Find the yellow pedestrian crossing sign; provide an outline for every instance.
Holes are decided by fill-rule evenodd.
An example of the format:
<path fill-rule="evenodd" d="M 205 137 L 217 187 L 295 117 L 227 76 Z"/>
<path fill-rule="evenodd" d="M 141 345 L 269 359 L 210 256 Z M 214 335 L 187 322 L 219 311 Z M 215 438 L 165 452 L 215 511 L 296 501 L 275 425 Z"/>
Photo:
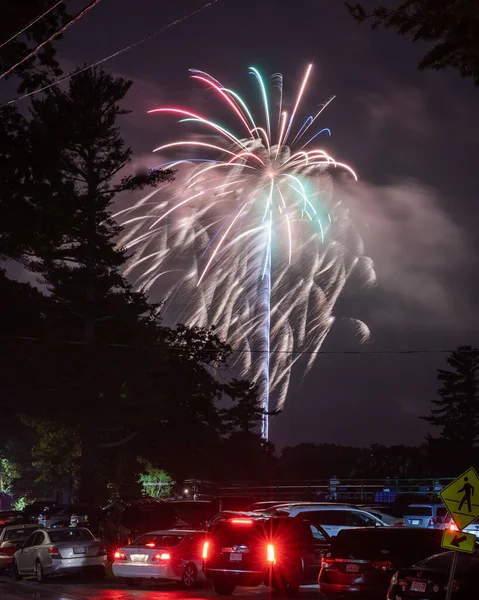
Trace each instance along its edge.
<path fill-rule="evenodd" d="M 462 529 L 474 521 L 479 517 L 479 478 L 475 468 L 470 468 L 458 478 L 443 489 L 440 493 L 440 497 L 458 528 Z"/>
<path fill-rule="evenodd" d="M 474 534 L 469 534 L 458 531 L 453 531 L 446 529 L 443 534 L 441 545 L 444 549 L 470 553 L 475 553 L 476 537 Z"/>

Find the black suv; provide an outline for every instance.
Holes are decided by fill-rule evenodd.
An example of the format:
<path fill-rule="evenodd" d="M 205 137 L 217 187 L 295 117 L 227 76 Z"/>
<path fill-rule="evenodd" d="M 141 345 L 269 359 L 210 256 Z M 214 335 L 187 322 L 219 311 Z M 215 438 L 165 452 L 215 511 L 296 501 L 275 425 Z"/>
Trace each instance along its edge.
<path fill-rule="evenodd" d="M 228 595 L 232 593 L 237 585 L 257 586 L 263 584 L 267 585 L 289 596 L 296 595 L 301 584 L 316 582 L 323 554 L 328 551 L 330 539 L 325 531 L 300 518 L 255 516 L 238 516 L 231 516 L 213 525 L 203 549 L 204 570 L 206 577 L 212 580 L 215 591 L 219 594 Z"/>
<path fill-rule="evenodd" d="M 381 528 L 363 528 L 343 530 L 332 540 L 330 551 L 324 556 L 319 577 L 319 592 L 329 598 L 361 595 L 377 598 L 385 599 L 392 575 L 400 569 L 414 564 L 430 556 L 445 551 L 441 548 L 442 530 L 400 527 L 385 527 Z"/>

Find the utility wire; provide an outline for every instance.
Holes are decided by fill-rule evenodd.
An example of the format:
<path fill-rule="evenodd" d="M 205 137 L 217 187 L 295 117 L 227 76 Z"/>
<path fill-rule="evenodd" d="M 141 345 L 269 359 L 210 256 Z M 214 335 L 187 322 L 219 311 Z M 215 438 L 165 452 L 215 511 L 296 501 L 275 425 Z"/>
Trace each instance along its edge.
<path fill-rule="evenodd" d="M 219 2 L 221 0 L 211 0 L 199 8 L 171 22 L 159 29 L 130 44 L 111 54 L 95 62 L 88 65 L 81 69 L 59 79 L 47 85 L 25 94 L 0 105 L 0 108 L 6 106 L 10 105 L 51 88 L 80 74 L 90 69 L 100 65 L 115 57 L 119 56 L 127 51 L 140 45 L 161 33 L 183 22 Z"/>
<path fill-rule="evenodd" d="M 313 351 L 303 350 L 264 350 L 256 349 L 244 350 L 232 349 L 230 353 L 237 354 L 270 354 L 313 355 L 355 355 L 359 356 L 376 355 L 416 355 L 421 354 L 426 355 L 451 354 L 458 349 L 420 349 L 398 350 L 374 350 L 368 351 L 358 350 L 348 351 L 340 350 L 336 351 L 322 350 Z M 182 352 L 190 350 L 188 346 L 168 346 L 160 344 L 138 345 L 114 343 L 98 343 L 97 347 L 128 348 L 154 348 Z M 88 346 L 87 342 L 71 340 L 63 340 L 44 338 L 20 336 L 1 336 L 3 340 L 36 341 L 71 345 Z M 210 352 L 215 350 L 215 348 L 205 348 L 194 350 L 200 352 Z M 462 351 L 467 354 L 477 354 L 477 350 Z"/>
<path fill-rule="evenodd" d="M 44 12 L 31 21 L 18 32 L 5 41 L 0 45 L 0 49 L 12 41 L 23 33 L 57 7 L 64 2 L 64 0 L 60 0 Z"/>
<path fill-rule="evenodd" d="M 48 38 L 36 46 L 29 54 L 12 66 L 6 71 L 0 75 L 0 79 L 4 78 L 22 64 L 37 54 L 41 48 L 63 33 L 97 5 L 102 1 L 100 0 L 92 0 L 89 4 L 76 15 L 67 23 Z"/>

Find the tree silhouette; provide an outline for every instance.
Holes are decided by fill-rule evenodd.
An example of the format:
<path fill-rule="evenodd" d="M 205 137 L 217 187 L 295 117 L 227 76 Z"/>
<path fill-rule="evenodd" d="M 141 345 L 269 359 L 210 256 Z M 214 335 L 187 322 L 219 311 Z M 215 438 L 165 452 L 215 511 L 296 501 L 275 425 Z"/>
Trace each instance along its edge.
<path fill-rule="evenodd" d="M 477 0 L 403 0 L 396 7 L 384 6 L 377 6 L 368 12 L 362 4 L 345 4 L 351 15 L 360 23 L 370 20 L 373 29 L 380 27 L 395 29 L 399 34 L 410 36 L 414 42 L 419 41 L 433 44 L 431 49 L 427 52 L 418 64 L 419 70 L 428 69 L 440 70 L 446 68 L 454 68 L 463 78 L 472 78 L 475 84 L 479 85 L 479 45 L 477 41 L 479 33 L 479 13 Z"/>
<path fill-rule="evenodd" d="M 440 428 L 439 438 L 430 438 L 430 447 L 439 450 L 443 449 L 443 454 L 448 455 L 451 460 L 456 462 L 456 469 L 460 468 L 459 461 L 464 466 L 468 465 L 474 460 L 479 434 L 479 350 L 470 346 L 461 346 L 446 359 L 451 370 L 439 369 L 437 378 L 440 383 L 438 398 L 432 401 L 433 406 L 429 415 L 422 418 L 435 427 Z"/>

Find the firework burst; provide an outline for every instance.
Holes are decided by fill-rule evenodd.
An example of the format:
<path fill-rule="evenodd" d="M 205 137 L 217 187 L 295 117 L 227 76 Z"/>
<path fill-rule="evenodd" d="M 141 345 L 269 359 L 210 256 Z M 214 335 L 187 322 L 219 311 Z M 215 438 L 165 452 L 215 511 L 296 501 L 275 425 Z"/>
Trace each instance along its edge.
<path fill-rule="evenodd" d="M 358 180 L 352 168 L 334 158 L 324 149 L 313 147 L 320 135 L 331 135 L 330 129 L 315 128 L 318 118 L 331 100 L 295 129 L 295 122 L 313 68 L 309 64 L 290 113 L 283 108 L 282 75 L 274 75 L 275 102 L 271 104 L 267 85 L 256 68 L 249 69 L 257 84 L 262 101 L 261 118 L 256 121 L 245 101 L 235 92 L 204 72 L 192 69 L 191 76 L 220 99 L 231 111 L 243 133 L 238 136 L 220 124 L 195 112 L 175 107 L 156 108 L 148 112 L 157 116 L 164 114 L 180 117 L 180 122 L 205 126 L 212 135 L 205 142 L 198 138 L 184 139 L 159 146 L 155 151 L 163 153 L 188 150 L 194 157 L 175 160 L 158 166 L 178 169 L 175 183 L 163 185 L 117 216 L 122 217 L 124 228 L 122 243 L 134 253 L 127 271 L 134 276 L 139 287 L 148 291 L 157 285 L 166 301 L 164 310 L 167 317 L 200 326 L 216 325 L 218 334 L 234 347 L 243 374 L 258 383 L 265 413 L 282 408 L 286 399 L 293 365 L 302 359 L 304 373 L 311 367 L 324 340 L 334 321 L 333 310 L 337 299 L 353 272 L 359 269 L 369 283 L 375 278 L 372 263 L 364 254 L 363 245 L 350 220 L 347 208 L 334 201 L 332 172 L 341 171 Z M 363 341 L 370 332 L 364 323 L 354 320 Z M 269 420 L 266 413 L 261 426 L 262 437 L 268 438 Z"/>

